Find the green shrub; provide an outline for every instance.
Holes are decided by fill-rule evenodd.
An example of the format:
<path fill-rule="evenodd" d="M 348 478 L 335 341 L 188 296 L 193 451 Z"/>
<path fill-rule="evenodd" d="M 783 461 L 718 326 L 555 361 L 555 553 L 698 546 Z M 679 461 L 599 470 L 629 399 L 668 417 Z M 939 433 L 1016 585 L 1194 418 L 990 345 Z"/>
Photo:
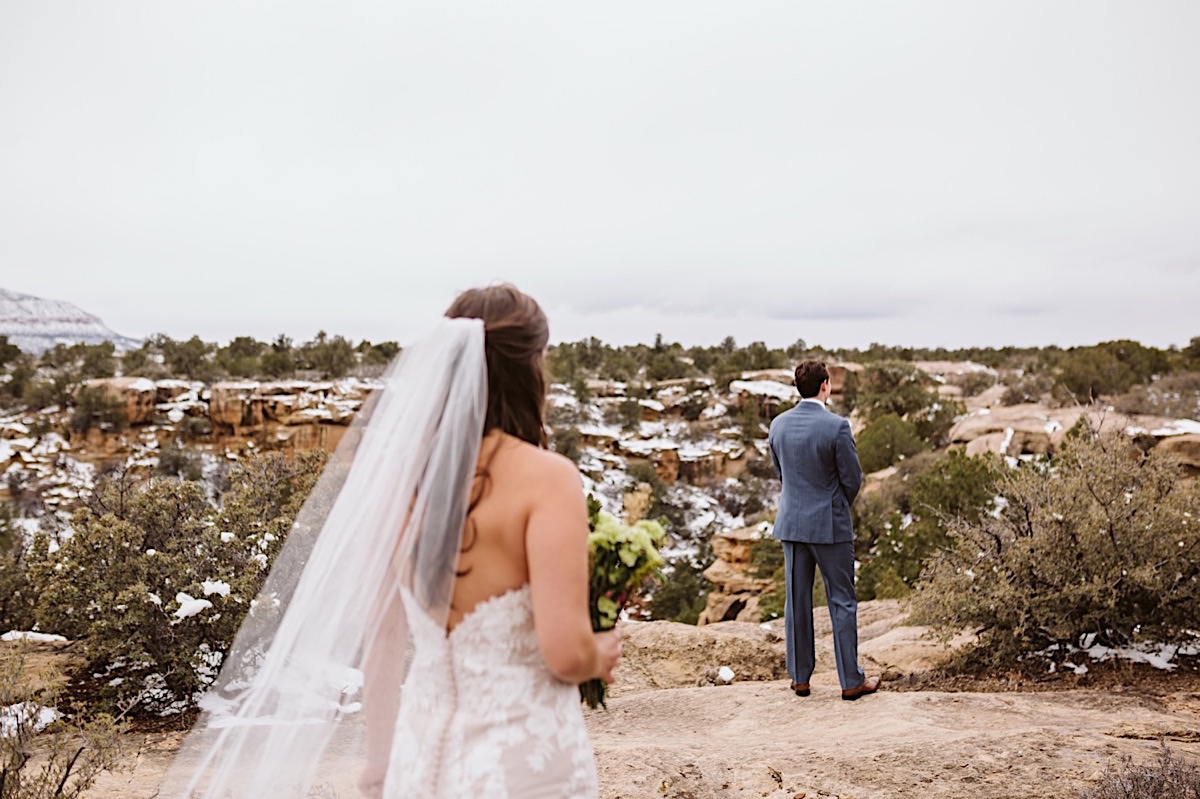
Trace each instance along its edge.
<path fill-rule="evenodd" d="M 0 630 L 29 630 L 33 625 L 33 594 L 26 569 L 26 548 L 24 531 L 16 524 L 16 511 L 12 503 L 0 503 Z"/>
<path fill-rule="evenodd" d="M 15 361 L 21 356 L 22 352 L 19 347 L 11 343 L 8 335 L 0 335 L 0 369 L 4 369 L 11 363 Z"/>
<path fill-rule="evenodd" d="M 365 340 L 359 344 L 357 349 L 364 363 L 379 366 L 387 366 L 398 355 L 401 349 L 399 343 L 394 341 L 387 341 L 373 344 Z"/>
<path fill-rule="evenodd" d="M 171 442 L 161 448 L 158 458 L 158 463 L 155 470 L 157 474 L 167 477 L 177 477 L 187 481 L 200 481 L 203 477 L 203 465 L 199 452 L 187 448 L 176 442 Z"/>
<path fill-rule="evenodd" d="M 567 427 L 562 429 L 555 430 L 552 437 L 552 446 L 554 451 L 566 457 L 576 464 L 578 464 L 582 456 L 580 431 L 575 427 Z"/>
<path fill-rule="evenodd" d="M 891 415 L 904 417 L 930 407 L 938 402 L 938 395 L 931 389 L 932 381 L 929 376 L 909 363 L 898 361 L 885 361 L 872 364 L 865 369 L 858 381 L 854 408 L 869 422 Z"/>
<path fill-rule="evenodd" d="M 860 599 L 901 598 L 915 585 L 927 563 L 934 555 L 953 545 L 946 526 L 951 518 L 961 518 L 976 522 L 991 507 L 1003 464 L 992 456 L 970 457 L 958 449 L 942 456 L 926 456 L 912 468 L 889 479 L 888 483 L 900 491 L 876 491 L 862 503 L 865 507 L 858 511 L 859 523 L 857 536 L 860 543 L 871 533 L 857 576 Z M 873 511 L 877 515 L 862 518 Z"/>
<path fill-rule="evenodd" d="M 190 380 L 210 381 L 215 378 L 218 370 L 212 356 L 215 350 L 215 346 L 202 340 L 196 335 L 185 341 L 176 341 L 163 334 L 156 334 L 146 344 L 161 355 L 166 366 L 174 376 L 185 377 Z"/>
<path fill-rule="evenodd" d="M 680 404 L 680 409 L 683 419 L 689 422 L 694 422 L 699 421 L 703 413 L 708 407 L 708 395 L 702 392 L 693 392 L 685 397 Z"/>
<path fill-rule="evenodd" d="M 116 367 L 115 346 L 112 342 L 106 341 L 98 344 L 57 344 L 45 352 L 40 359 L 40 365 L 44 368 L 60 371 L 68 371 L 83 379 L 114 377 Z"/>
<path fill-rule="evenodd" d="M 1180 359 L 1184 368 L 1192 370 L 1200 370 L 1200 335 L 1191 339 L 1188 346 L 1182 349 L 1180 353 Z"/>
<path fill-rule="evenodd" d="M 1118 767 L 1109 767 L 1096 785 L 1079 793 L 1079 799 L 1197 799 L 1200 795 L 1200 768 L 1194 763 L 1174 755 L 1169 748 L 1163 745 L 1157 763 L 1137 766 L 1126 756 Z"/>
<path fill-rule="evenodd" d="M 748 444 L 766 437 L 766 432 L 763 428 L 763 419 L 758 400 L 753 397 L 748 397 L 739 415 L 742 441 Z"/>
<path fill-rule="evenodd" d="M 588 404 L 592 399 L 592 393 L 588 385 L 587 379 L 581 375 L 578 375 L 570 381 L 569 388 L 579 404 L 582 406 Z"/>
<path fill-rule="evenodd" d="M 913 425 L 894 414 L 887 414 L 872 421 L 859 435 L 856 442 L 862 469 L 867 473 L 875 472 L 893 465 L 901 459 L 915 454 L 925 449 L 926 445 Z"/>
<path fill-rule="evenodd" d="M 112 395 L 102 386 L 85 386 L 76 393 L 69 427 L 76 432 L 85 432 L 90 429 L 95 428 L 118 431 L 124 429 L 127 424 L 124 401 Z"/>
<path fill-rule="evenodd" d="M 948 635 L 967 627 L 980 631 L 976 653 L 983 663 L 1012 665 L 1032 652 L 1050 652 L 1064 658 L 1086 638 L 1107 646 L 1123 646 L 1138 639 L 1169 643 L 1190 640 L 1200 602 L 1200 498 L 1196 485 L 1180 481 L 1178 464 L 1157 452 L 1141 453 L 1124 437 L 1069 437 L 1052 463 L 1027 463 L 1001 477 L 997 490 L 1004 501 L 994 514 L 953 518 L 947 526 L 955 546 L 929 564 L 914 599 L 914 620 L 933 625 Z"/>
<path fill-rule="evenodd" d="M 339 334 L 330 338 L 325 331 L 320 331 L 314 340 L 304 344 L 300 351 L 300 359 L 305 367 L 318 372 L 324 379 L 345 377 L 358 362 L 357 354 L 352 344 Z"/>
<path fill-rule="evenodd" d="M 617 405 L 617 417 L 624 431 L 635 431 L 639 429 L 642 417 L 642 409 L 640 404 L 636 399 L 630 398 L 626 398 Z"/>
<path fill-rule="evenodd" d="M 210 680 L 262 583 L 322 465 L 325 456 L 317 453 L 290 460 L 277 453 L 247 458 L 236 467 L 219 509 L 212 506 L 201 483 L 160 478 L 136 487 L 125 473 L 99 483 L 91 501 L 72 518 L 73 535 L 52 553 L 45 535 L 35 539 L 28 572 L 37 596 L 36 619 L 40 628 L 80 640 L 86 664 L 77 677 L 113 706 L 134 705 L 148 711 L 187 709 Z M 193 616 L 181 612 L 187 601 L 180 593 L 212 604 Z"/>
<path fill-rule="evenodd" d="M 959 383 L 965 397 L 972 397 L 980 395 L 996 384 L 997 380 L 993 374 L 986 372 L 973 372 L 962 377 Z"/>
<path fill-rule="evenodd" d="M 215 356 L 215 361 L 219 369 L 231 376 L 246 378 L 257 376 L 261 371 L 261 356 L 267 346 L 251 337 L 240 336 L 233 339 L 226 345 L 217 350 Z"/>
<path fill-rule="evenodd" d="M 1114 399 L 1113 404 L 1116 410 L 1125 413 L 1164 416 L 1183 418 L 1200 418 L 1200 372 L 1194 371 L 1169 375 L 1147 384 L 1136 386 L 1125 394 Z"/>
<path fill-rule="evenodd" d="M 1006 389 L 1001 398 L 1001 403 L 1006 406 L 1029 403 L 1038 403 L 1053 388 L 1054 384 L 1053 378 L 1043 373 L 1035 372 L 1012 377 L 1008 380 Z"/>
<path fill-rule="evenodd" d="M 700 614 L 705 608 L 711 587 L 701 574 L 712 562 L 711 552 L 705 557 L 702 552 L 699 557 L 677 557 L 668 559 L 659 573 L 650 603 L 651 618 L 670 620 L 693 625 L 698 622 Z"/>
<path fill-rule="evenodd" d="M 690 371 L 689 366 L 670 352 L 665 352 L 654 353 L 650 358 L 646 368 L 646 376 L 653 381 L 673 380 L 686 377 Z"/>
<path fill-rule="evenodd" d="M 652 464 L 647 461 L 635 461 L 628 468 L 629 485 L 628 490 L 635 490 L 639 485 L 644 484 L 650 487 L 649 505 L 643 517 L 660 522 L 668 531 L 682 531 L 687 529 L 687 511 L 672 497 L 673 491 L 661 478 Z"/>
<path fill-rule="evenodd" d="M 57 406 L 61 408 L 70 405 L 81 381 L 77 372 L 68 371 L 52 371 L 48 376 L 39 378 L 32 375 L 23 382 L 22 402 L 28 409 L 35 410 Z"/>
<path fill-rule="evenodd" d="M 269 350 L 260 357 L 260 367 L 264 375 L 276 379 L 294 376 L 297 367 L 295 354 L 293 350 L 293 341 L 288 337 L 281 334 L 272 343 Z"/>
<path fill-rule="evenodd" d="M 935 448 L 942 448 L 949 444 L 949 433 L 956 422 L 966 414 L 966 408 L 963 403 L 947 399 L 943 399 L 927 407 L 914 412 L 908 416 L 919 437 Z"/>
<path fill-rule="evenodd" d="M 1119 340 L 1088 347 L 1072 348 L 1060 361 L 1056 387 L 1076 402 L 1087 404 L 1102 396 L 1123 393 L 1135 385 L 1146 382 L 1154 375 L 1166 373 L 1171 366 L 1165 352 L 1127 340 Z"/>

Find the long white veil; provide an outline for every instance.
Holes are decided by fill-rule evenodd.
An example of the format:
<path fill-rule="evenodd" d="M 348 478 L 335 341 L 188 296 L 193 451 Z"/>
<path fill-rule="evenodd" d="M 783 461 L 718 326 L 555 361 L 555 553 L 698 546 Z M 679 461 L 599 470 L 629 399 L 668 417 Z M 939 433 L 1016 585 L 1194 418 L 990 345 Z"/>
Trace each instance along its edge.
<path fill-rule="evenodd" d="M 407 590 L 435 622 L 445 625 L 486 412 L 487 384 L 483 323 L 477 319 L 444 319 L 391 363 L 383 381 L 334 453 L 298 519 L 203 703 L 201 720 L 185 740 L 157 795 L 166 799 L 267 799 L 271 797 L 351 797 L 367 757 L 363 733 L 370 725 L 372 758 L 385 760 L 406 666 L 407 630 L 397 609 L 399 590 Z"/>

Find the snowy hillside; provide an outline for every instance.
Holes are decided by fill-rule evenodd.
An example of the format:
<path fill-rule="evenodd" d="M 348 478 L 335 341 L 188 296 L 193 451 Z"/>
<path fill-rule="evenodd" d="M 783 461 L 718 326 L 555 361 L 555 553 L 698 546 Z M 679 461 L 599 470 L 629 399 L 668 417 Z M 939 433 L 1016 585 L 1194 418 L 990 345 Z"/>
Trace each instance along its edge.
<path fill-rule="evenodd" d="M 58 343 L 79 343 L 96 344 L 106 341 L 113 341 L 119 349 L 130 349 L 139 346 L 141 342 L 118 334 L 106 327 L 100 319 L 67 302 L 45 299 L 10 291 L 0 288 L 0 336 L 8 336 L 10 342 L 26 351 L 39 354 Z"/>

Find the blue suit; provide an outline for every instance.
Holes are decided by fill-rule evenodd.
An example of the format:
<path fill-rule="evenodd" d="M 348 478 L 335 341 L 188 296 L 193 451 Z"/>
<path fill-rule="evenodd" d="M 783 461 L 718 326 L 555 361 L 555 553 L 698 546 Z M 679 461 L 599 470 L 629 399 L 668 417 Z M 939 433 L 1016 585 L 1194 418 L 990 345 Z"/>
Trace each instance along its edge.
<path fill-rule="evenodd" d="M 837 667 L 842 690 L 858 688 L 865 678 L 857 657 L 857 602 L 854 586 L 854 537 L 850 508 L 861 487 L 863 475 L 848 421 L 828 411 L 818 402 L 802 401 L 794 408 L 776 417 L 771 423 L 768 441 L 775 470 L 782 482 L 781 498 L 772 536 L 784 543 L 787 599 L 785 609 L 788 671 L 795 683 L 808 683 L 815 665 L 812 595 L 815 568 L 821 568 L 833 630 Z"/>

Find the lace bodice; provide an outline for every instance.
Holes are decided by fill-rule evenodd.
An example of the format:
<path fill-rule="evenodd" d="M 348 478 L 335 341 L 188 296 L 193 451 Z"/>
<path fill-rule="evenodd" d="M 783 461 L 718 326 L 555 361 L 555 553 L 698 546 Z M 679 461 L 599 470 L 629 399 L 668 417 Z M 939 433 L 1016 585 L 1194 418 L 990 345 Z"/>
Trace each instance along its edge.
<path fill-rule="evenodd" d="M 405 598 L 415 653 L 403 691 L 385 790 L 386 799 L 486 796 L 495 799 L 593 799 L 598 794 L 592 748 L 585 728 L 577 687 L 559 681 L 548 671 L 538 646 L 528 585 L 482 602 L 448 633 Z"/>

